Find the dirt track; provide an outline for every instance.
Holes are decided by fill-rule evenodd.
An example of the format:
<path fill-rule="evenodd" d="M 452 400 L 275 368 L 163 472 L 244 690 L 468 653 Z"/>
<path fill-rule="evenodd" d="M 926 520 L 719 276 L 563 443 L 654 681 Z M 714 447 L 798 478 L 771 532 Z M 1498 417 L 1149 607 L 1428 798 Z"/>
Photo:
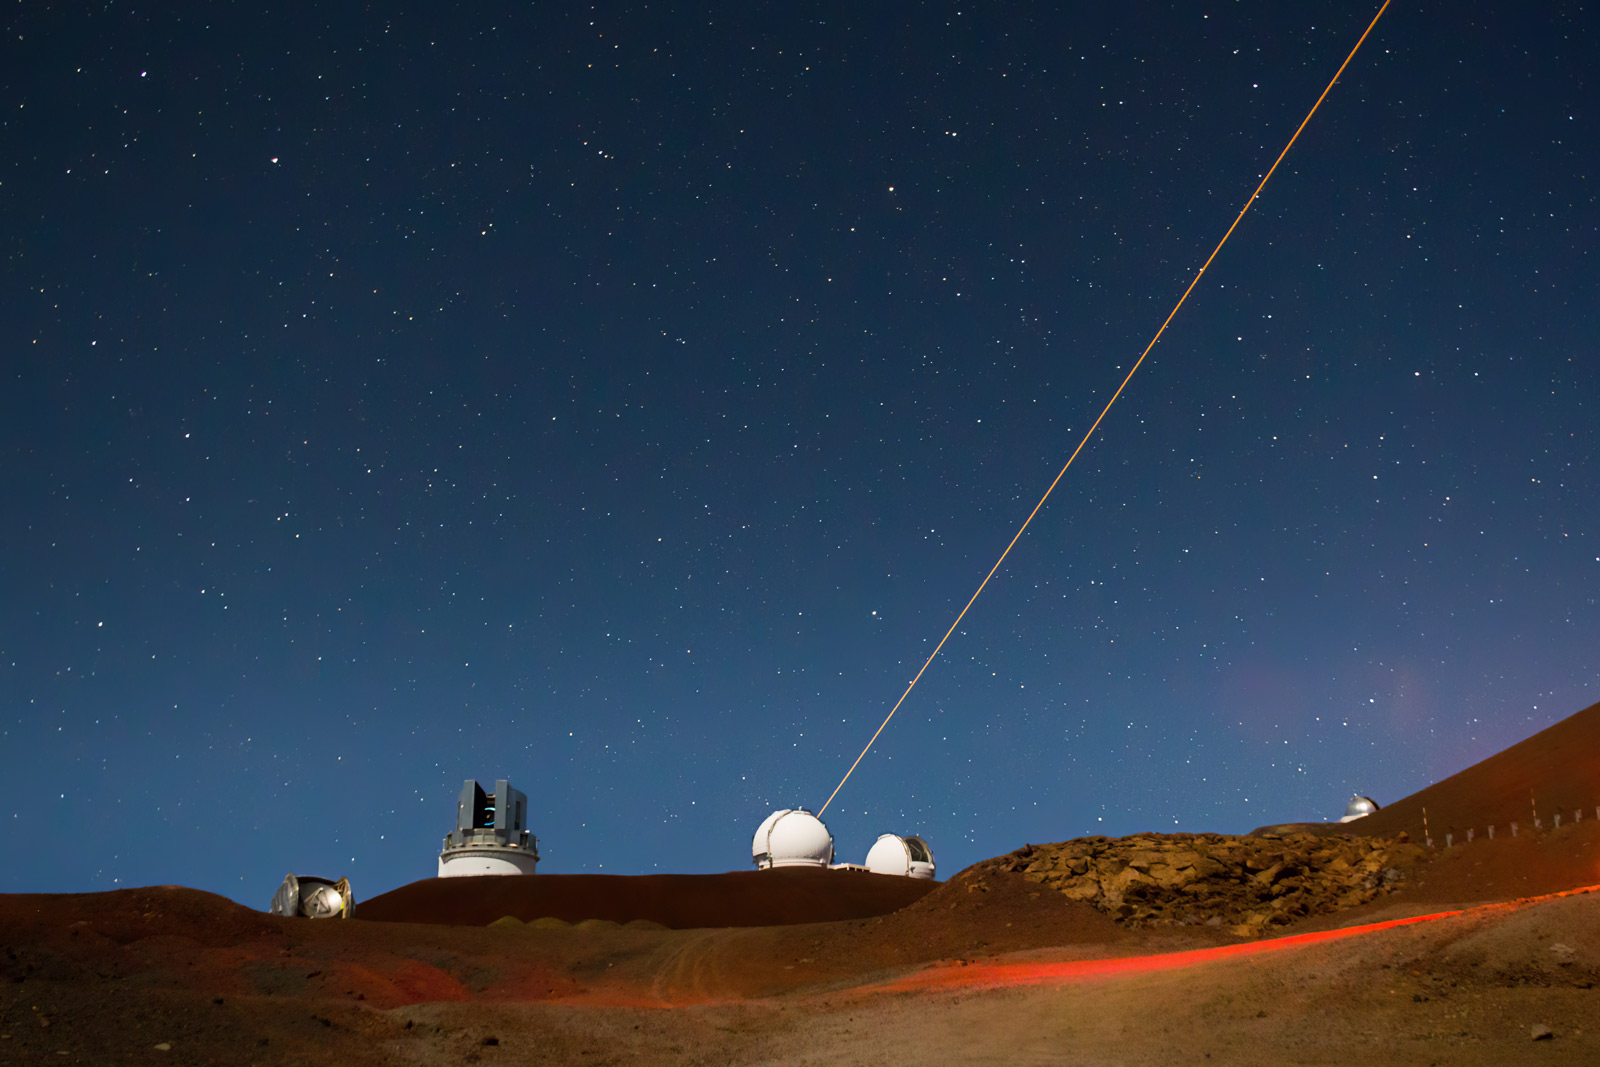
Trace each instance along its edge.
<path fill-rule="evenodd" d="M 260 1064 L 625 1063 L 1039 1063 L 1430 1064 L 1600 1064 L 1600 892 L 1478 910 L 1455 917 L 1268 953 L 1184 962 L 1182 967 L 995 987 L 1004 966 L 1137 957 L 1242 943 L 1220 926 L 1137 927 L 1030 878 L 1019 852 L 982 862 L 935 888 L 849 882 L 854 917 L 807 923 L 807 907 L 839 907 L 810 889 L 789 894 L 780 925 L 668 930 L 658 918 L 689 915 L 673 893 L 708 894 L 759 919 L 779 882 L 748 875 L 607 881 L 612 920 L 569 923 L 540 912 L 578 883 L 423 885 L 394 897 L 436 909 L 471 899 L 479 921 L 516 898 L 528 913 L 487 927 L 362 920 L 316 922 L 278 918 L 178 886 L 69 896 L 0 895 L 0 1063 Z M 1600 818 L 1419 853 L 1400 880 L 1371 902 L 1295 920 L 1283 933 L 1326 930 L 1600 883 Z M 1600 704 L 1433 789 L 1430 806 L 1503 820 L 1528 782 L 1577 804 L 1600 744 Z M 932 968 L 982 982 L 900 994 L 871 989 Z M 1419 803 L 1395 804 L 1397 824 Z"/>
<path fill-rule="evenodd" d="M 0 896 L 0 1063 L 695 1063 L 875 1062 L 909 1052 L 928 1062 L 1188 1063 L 1331 1063 L 1354 1056 L 1385 1063 L 1600 1063 L 1600 893 L 1504 908 L 1270 954 L 1024 987 L 885 993 L 868 989 L 933 965 L 959 975 L 963 961 L 1013 963 L 1129 957 L 1242 943 L 1210 928 L 1127 929 L 1085 903 L 1072 902 L 994 864 L 964 873 L 893 915 L 837 922 L 674 931 L 646 923 L 508 923 L 486 928 L 278 919 L 203 893 L 173 887 L 80 896 Z M 1600 869 L 1600 823 L 1435 858 L 1412 872 L 1404 891 L 1299 927 L 1323 929 L 1439 910 L 1443 902 L 1470 903 L 1501 882 L 1485 875 L 1518 863 L 1516 878 L 1572 883 Z M 1535 1025 L 1551 1027 L 1552 1038 L 1533 1041 Z"/>

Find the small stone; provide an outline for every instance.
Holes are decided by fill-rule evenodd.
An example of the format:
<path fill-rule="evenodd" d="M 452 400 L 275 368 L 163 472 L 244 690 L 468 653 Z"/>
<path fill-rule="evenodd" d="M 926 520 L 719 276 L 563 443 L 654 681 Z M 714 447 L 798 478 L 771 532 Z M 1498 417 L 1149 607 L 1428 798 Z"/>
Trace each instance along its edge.
<path fill-rule="evenodd" d="M 1533 1041 L 1548 1040 L 1553 1039 L 1554 1034 L 1552 1030 L 1549 1026 L 1542 1024 L 1534 1024 L 1531 1028 L 1531 1038 Z"/>
<path fill-rule="evenodd" d="M 156 1050 L 165 1051 L 170 1051 L 172 1048 L 171 1042 L 159 1042 L 152 1047 Z"/>
<path fill-rule="evenodd" d="M 487 1036 L 482 1039 L 481 1044 L 485 1046 L 499 1046 L 499 1039 L 495 1036 Z"/>

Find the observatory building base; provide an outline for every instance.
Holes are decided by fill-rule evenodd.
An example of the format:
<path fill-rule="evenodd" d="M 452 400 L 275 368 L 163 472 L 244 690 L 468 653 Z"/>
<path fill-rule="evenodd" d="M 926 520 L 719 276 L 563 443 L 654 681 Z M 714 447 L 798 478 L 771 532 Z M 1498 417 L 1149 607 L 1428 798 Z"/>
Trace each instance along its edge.
<path fill-rule="evenodd" d="M 438 865 L 438 877 L 494 875 L 530 875 L 535 873 L 537 858 L 525 849 L 493 845 L 470 845 L 446 850 L 440 854 Z"/>

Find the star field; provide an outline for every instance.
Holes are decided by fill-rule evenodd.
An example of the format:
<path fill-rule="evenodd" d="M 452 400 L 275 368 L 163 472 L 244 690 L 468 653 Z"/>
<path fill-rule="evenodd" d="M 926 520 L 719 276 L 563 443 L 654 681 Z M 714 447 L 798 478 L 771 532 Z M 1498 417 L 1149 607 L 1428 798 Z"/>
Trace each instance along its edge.
<path fill-rule="evenodd" d="M 743 869 L 750 833 L 774 807 L 819 807 L 1049 484 L 1375 11 L 1328 3 L 1076 11 L 942 3 L 861 11 L 857 5 L 532 6 L 164 11 L 95 4 L 13 12 L 0 81 L 0 217 L 4 224 L 0 766 L 0 893 L 185 883 L 263 907 L 285 871 L 349 877 L 363 898 L 430 874 L 462 780 L 508 778 L 527 794 L 545 871 L 633 873 Z M 858 862 L 880 832 L 922 833 L 946 874 L 1026 842 L 1154 829 L 1244 831 L 1266 822 L 1337 817 L 1352 791 L 1395 800 L 1600 699 L 1596 267 L 1594 19 L 1581 9 L 1392 6 L 1086 449 L 826 816 L 843 860 Z"/>

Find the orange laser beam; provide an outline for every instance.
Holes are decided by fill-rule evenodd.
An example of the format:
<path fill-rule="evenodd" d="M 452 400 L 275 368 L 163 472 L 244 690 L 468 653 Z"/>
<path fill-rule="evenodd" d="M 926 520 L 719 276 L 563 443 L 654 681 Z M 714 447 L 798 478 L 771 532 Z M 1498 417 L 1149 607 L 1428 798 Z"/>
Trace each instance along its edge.
<path fill-rule="evenodd" d="M 1243 218 L 1365 41 L 1389 5 L 1390 0 L 1385 1 L 1288 141 L 1208 258 L 1198 271 L 1097 418 L 966 604 L 833 792 L 818 812 L 819 816 L 826 811 L 960 623 L 966 614 L 1088 442 L 1158 341 Z"/>

